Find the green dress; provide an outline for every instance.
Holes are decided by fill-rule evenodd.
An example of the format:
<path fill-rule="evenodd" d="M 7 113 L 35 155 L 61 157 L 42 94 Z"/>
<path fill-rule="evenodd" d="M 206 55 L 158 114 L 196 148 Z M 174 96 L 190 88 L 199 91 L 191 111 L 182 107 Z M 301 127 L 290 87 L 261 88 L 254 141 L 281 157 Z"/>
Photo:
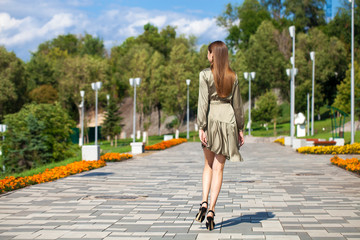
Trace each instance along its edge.
<path fill-rule="evenodd" d="M 217 93 L 212 72 L 210 68 L 207 68 L 200 72 L 199 79 L 199 93 L 198 104 L 197 123 L 200 129 L 205 131 L 207 138 L 207 145 L 206 147 L 214 153 L 223 155 L 231 161 L 243 161 L 239 151 L 240 144 L 238 138 L 238 132 L 244 128 L 244 112 L 237 78 L 233 85 L 231 94 L 228 97 L 224 98 L 219 97 Z"/>

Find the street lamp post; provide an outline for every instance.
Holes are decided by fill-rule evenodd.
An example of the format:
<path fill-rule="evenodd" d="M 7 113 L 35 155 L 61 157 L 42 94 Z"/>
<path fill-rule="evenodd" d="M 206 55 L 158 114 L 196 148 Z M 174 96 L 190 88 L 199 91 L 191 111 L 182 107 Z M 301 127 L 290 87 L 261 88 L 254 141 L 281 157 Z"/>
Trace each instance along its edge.
<path fill-rule="evenodd" d="M 308 137 L 310 135 L 309 126 L 310 122 L 309 120 L 310 112 L 309 114 L 310 110 L 310 102 L 309 104 L 310 100 L 310 96 L 309 95 L 311 94 L 307 93 L 307 133 Z"/>
<path fill-rule="evenodd" d="M 355 126 L 354 122 L 355 112 L 355 92 L 354 88 L 355 84 L 354 80 L 355 76 L 354 67 L 354 14 L 355 0 L 348 0 L 351 2 L 352 6 L 351 5 L 352 11 L 351 31 L 351 144 L 353 144 L 355 139 Z"/>
<path fill-rule="evenodd" d="M 102 85 L 102 82 L 95 82 L 97 83 L 93 83 L 91 84 L 93 91 L 94 89 L 96 94 L 95 98 L 96 100 L 95 111 L 95 145 L 97 145 L 98 135 L 98 92 L 100 89 Z"/>
<path fill-rule="evenodd" d="M 187 90 L 187 139 L 189 139 L 189 87 L 191 80 L 189 79 L 186 80 Z"/>
<path fill-rule="evenodd" d="M 311 53 L 310 51 L 310 56 L 313 63 L 312 72 L 312 91 L 311 108 L 311 136 L 315 135 L 314 134 L 314 98 L 315 80 L 315 53 L 313 50 Z"/>
<path fill-rule="evenodd" d="M 84 107 L 85 109 L 84 103 L 84 99 L 85 91 L 80 91 L 81 99 L 82 97 L 81 106 L 80 104 L 81 108 L 81 137 L 79 143 L 80 146 L 83 146 L 84 134 Z"/>
<path fill-rule="evenodd" d="M 141 82 L 141 78 L 131 78 L 129 79 L 130 85 L 134 87 L 134 100 L 133 117 L 133 142 L 135 142 L 135 138 L 136 124 L 136 86 L 139 86 Z"/>
<path fill-rule="evenodd" d="M 248 134 L 250 137 L 251 133 L 251 80 L 254 80 L 255 78 L 256 73 L 255 72 L 247 73 L 249 72 L 244 72 L 244 78 L 249 81 L 249 108 L 248 115 L 249 121 L 248 119 L 249 127 Z"/>
<path fill-rule="evenodd" d="M 291 140 L 291 146 L 293 145 L 294 131 L 295 130 L 294 125 L 295 105 L 295 62 L 295 26 L 291 26 L 290 28 L 289 26 L 289 31 L 290 35 L 293 40 L 293 54 L 291 58 L 292 67 L 291 82 L 290 86 L 291 90 L 290 89 L 291 94 L 291 98 L 290 102 L 291 108 L 290 130 Z"/>
<path fill-rule="evenodd" d="M 293 90 L 293 85 L 290 83 L 290 117 L 290 126 L 291 140 L 291 144 L 292 146 L 292 142 L 294 134 L 294 111 L 291 110 L 294 103 L 293 93 L 294 89 Z M 296 67 L 293 71 L 293 69 L 286 69 L 286 72 L 289 77 L 290 77 L 290 81 L 292 80 L 294 76 L 296 76 L 298 70 Z"/>

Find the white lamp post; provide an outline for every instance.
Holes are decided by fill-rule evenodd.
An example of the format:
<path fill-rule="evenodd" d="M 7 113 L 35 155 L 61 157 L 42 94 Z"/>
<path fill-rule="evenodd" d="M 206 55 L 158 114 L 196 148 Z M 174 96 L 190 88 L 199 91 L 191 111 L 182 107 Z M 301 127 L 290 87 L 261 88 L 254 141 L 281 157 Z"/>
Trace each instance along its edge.
<path fill-rule="evenodd" d="M 141 78 L 131 78 L 129 79 L 130 85 L 134 87 L 134 101 L 133 118 L 133 142 L 135 142 L 135 138 L 136 124 L 136 86 L 139 86 L 141 82 Z"/>
<path fill-rule="evenodd" d="M 102 83 L 101 82 L 98 82 L 90 84 L 92 85 L 92 89 L 95 90 L 96 95 L 95 97 L 96 101 L 95 110 L 95 145 L 97 145 L 98 135 L 98 120 L 97 122 L 98 118 L 98 92 L 100 89 L 102 85 Z"/>
<path fill-rule="evenodd" d="M 3 124 L 0 124 L 0 132 L 5 133 L 7 128 L 7 125 Z M 3 135 L 3 140 L 2 138 L 3 142 L 5 139 L 5 135 Z"/>
<path fill-rule="evenodd" d="M 292 142 L 294 134 L 294 111 L 292 111 L 292 107 L 294 106 L 294 101 L 293 94 L 294 90 L 293 87 L 294 87 L 290 82 L 290 108 L 291 106 L 290 113 L 290 129 L 291 141 L 291 145 L 292 147 Z M 298 71 L 298 69 L 296 68 L 294 69 L 286 69 L 286 74 L 291 78 L 289 79 L 293 79 L 296 75 Z"/>
<path fill-rule="evenodd" d="M 106 97 L 107 99 L 107 107 L 109 105 L 110 95 L 108 93 Z"/>
<path fill-rule="evenodd" d="M 307 95 L 307 135 L 310 135 L 309 130 L 309 126 L 310 122 L 309 120 L 310 112 L 309 114 L 310 110 L 310 105 L 309 101 L 310 103 L 310 97 L 308 92 Z"/>
<path fill-rule="evenodd" d="M 82 100 L 80 105 L 81 109 L 81 132 L 79 144 L 81 146 L 83 146 L 84 134 L 84 99 L 85 91 L 80 91 L 80 93 Z"/>
<path fill-rule="evenodd" d="M 310 51 L 310 56 L 313 63 L 312 72 L 312 91 L 311 108 L 311 136 L 315 135 L 314 134 L 314 97 L 315 79 L 315 53 L 313 50 L 311 53 Z"/>
<path fill-rule="evenodd" d="M 251 133 L 251 80 L 254 80 L 255 78 L 256 73 L 255 72 L 247 73 L 249 72 L 244 72 L 244 78 L 249 81 L 249 110 L 248 114 L 249 118 L 248 123 L 249 121 L 249 127 L 248 134 L 250 137 Z"/>
<path fill-rule="evenodd" d="M 189 79 L 186 80 L 187 90 L 187 139 L 189 139 L 189 87 L 191 80 Z"/>
<path fill-rule="evenodd" d="M 293 145 L 293 141 L 295 129 L 294 125 L 295 105 L 295 61 L 295 26 L 291 26 L 290 28 L 289 26 L 289 31 L 290 35 L 293 40 L 293 56 L 291 57 L 292 69 L 291 79 L 290 88 L 291 99 L 290 100 L 291 115 L 290 124 L 291 146 Z"/>
<path fill-rule="evenodd" d="M 353 144 L 355 140 L 355 126 L 354 122 L 355 112 L 355 90 L 354 88 L 355 84 L 354 77 L 355 79 L 354 64 L 354 14 L 355 0 L 349 0 L 352 4 L 352 10 L 351 33 L 351 144 Z"/>

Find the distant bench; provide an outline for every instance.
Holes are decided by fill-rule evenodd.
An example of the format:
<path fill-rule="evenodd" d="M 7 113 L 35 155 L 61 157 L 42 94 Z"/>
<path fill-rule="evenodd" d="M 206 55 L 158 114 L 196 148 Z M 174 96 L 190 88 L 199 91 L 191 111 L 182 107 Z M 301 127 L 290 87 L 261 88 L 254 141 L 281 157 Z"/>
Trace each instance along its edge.
<path fill-rule="evenodd" d="M 306 139 L 306 141 L 310 141 L 314 142 L 314 146 L 331 146 L 336 145 L 336 141 L 330 141 L 315 139 Z"/>

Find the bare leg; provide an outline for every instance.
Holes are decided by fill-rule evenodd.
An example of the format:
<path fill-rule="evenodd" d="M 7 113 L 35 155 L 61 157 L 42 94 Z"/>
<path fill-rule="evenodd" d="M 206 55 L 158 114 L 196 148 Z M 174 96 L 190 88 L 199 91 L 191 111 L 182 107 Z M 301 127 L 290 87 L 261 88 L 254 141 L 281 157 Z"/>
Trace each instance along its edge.
<path fill-rule="evenodd" d="M 205 158 L 205 163 L 203 173 L 203 192 L 202 201 L 208 201 L 208 197 L 212 180 L 213 173 L 213 169 L 212 171 L 214 160 L 215 154 L 208 149 L 207 148 L 203 148 L 203 150 Z M 205 204 L 201 205 L 204 207 L 209 207 Z"/>
<path fill-rule="evenodd" d="M 212 167 L 212 172 L 211 191 L 211 198 L 209 210 L 215 211 L 215 207 L 218 197 L 222 185 L 223 175 L 223 171 L 226 159 L 223 155 L 217 155 L 216 153 L 215 158 Z M 207 215 L 210 216 L 214 216 L 211 212 Z"/>

